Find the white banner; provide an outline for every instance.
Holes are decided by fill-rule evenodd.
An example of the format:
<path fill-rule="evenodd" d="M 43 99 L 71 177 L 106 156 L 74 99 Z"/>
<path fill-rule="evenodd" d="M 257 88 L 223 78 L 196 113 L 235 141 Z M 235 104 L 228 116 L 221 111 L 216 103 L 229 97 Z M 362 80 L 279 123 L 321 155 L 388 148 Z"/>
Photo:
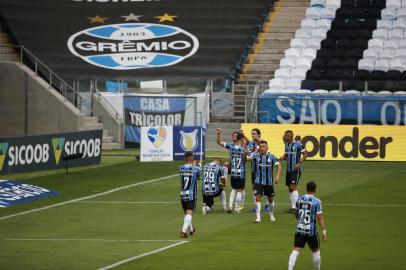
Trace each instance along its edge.
<path fill-rule="evenodd" d="M 141 127 L 141 146 L 140 161 L 173 161 L 173 126 L 162 126 L 160 127 Z"/>

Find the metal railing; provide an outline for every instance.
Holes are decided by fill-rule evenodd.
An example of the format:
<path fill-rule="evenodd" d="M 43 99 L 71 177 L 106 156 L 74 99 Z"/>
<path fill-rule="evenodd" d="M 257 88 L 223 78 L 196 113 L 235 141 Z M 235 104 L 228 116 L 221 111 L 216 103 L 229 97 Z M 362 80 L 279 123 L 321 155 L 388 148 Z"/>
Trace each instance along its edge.
<path fill-rule="evenodd" d="M 17 45 L 0 44 L 0 48 L 1 54 L 6 56 L 6 58 L 1 60 L 0 61 L 11 62 L 12 57 L 18 55 L 18 62 L 21 64 L 26 66 L 32 70 L 36 76 L 40 77 L 47 83 L 49 88 L 53 88 L 57 90 L 62 96 L 80 110 L 81 110 L 81 101 L 82 97 L 76 89 L 59 76 L 44 63 L 40 60 L 31 52 L 23 46 Z"/>
<path fill-rule="evenodd" d="M 116 111 L 116 109 L 112 106 L 110 102 L 105 99 L 102 94 L 100 90 L 99 92 L 97 81 L 91 81 L 90 84 L 90 89 L 91 93 L 95 93 L 95 94 L 103 103 L 108 110 L 115 115 L 115 117 L 119 122 L 123 123 L 123 118 L 120 114 L 120 113 Z M 93 112 L 93 101 L 92 103 L 92 107 L 91 111 Z M 92 96 L 92 101 L 93 99 L 93 94 Z"/>

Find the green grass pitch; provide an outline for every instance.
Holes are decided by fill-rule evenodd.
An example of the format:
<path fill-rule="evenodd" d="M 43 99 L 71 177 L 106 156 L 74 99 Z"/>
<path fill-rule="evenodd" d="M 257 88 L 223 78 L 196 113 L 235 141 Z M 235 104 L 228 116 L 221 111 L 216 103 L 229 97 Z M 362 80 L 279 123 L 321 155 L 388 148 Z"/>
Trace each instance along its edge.
<path fill-rule="evenodd" d="M 5 176 L 1 179 L 21 179 L 27 182 L 59 191 L 59 196 L 0 210 L 0 269 L 14 270 L 47 269 L 101 269 L 127 259 L 132 260 L 111 269 L 166 269 L 170 270 L 211 269 L 287 269 L 288 258 L 292 249 L 295 220 L 292 215 L 285 213 L 288 206 L 288 191 L 282 183 L 276 186 L 276 223 L 269 222 L 267 213 L 262 212 L 262 223 L 254 224 L 255 215 L 247 210 L 253 207 L 250 179 L 247 180 L 246 199 L 246 210 L 240 214 L 223 213 L 220 205 L 216 204 L 214 212 L 205 216 L 200 213 L 201 198 L 197 212 L 192 218 L 198 233 L 184 243 L 180 242 L 179 235 L 183 217 L 178 197 L 178 176 L 138 185 L 134 184 L 176 174 L 180 162 L 150 163 L 136 162 L 132 157 L 104 155 L 102 165 L 71 170 L 67 176 L 62 170 L 56 171 Z M 406 220 L 406 167 L 404 163 L 306 161 L 300 185 L 300 195 L 304 192 L 305 183 L 309 180 L 315 180 L 318 185 L 318 196 L 322 199 L 329 240 L 321 244 L 322 269 L 339 270 L 369 270 L 406 269 L 404 261 L 404 251 Z M 295 269 L 312 269 L 311 252 L 306 248 L 299 257 Z M 14 216 L 15 214 L 83 197 L 89 198 L 37 211 Z M 91 196 L 128 185 L 133 185 L 101 196 Z"/>

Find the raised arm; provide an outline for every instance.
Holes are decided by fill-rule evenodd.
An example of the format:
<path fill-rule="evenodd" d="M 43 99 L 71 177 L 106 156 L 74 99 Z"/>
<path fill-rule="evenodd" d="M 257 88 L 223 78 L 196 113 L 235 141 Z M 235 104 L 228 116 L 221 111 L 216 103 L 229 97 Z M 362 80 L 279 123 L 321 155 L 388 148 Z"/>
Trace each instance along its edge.
<path fill-rule="evenodd" d="M 217 128 L 216 130 L 217 136 L 217 141 L 216 141 L 218 145 L 224 148 L 225 148 L 225 142 L 221 141 L 221 128 Z"/>

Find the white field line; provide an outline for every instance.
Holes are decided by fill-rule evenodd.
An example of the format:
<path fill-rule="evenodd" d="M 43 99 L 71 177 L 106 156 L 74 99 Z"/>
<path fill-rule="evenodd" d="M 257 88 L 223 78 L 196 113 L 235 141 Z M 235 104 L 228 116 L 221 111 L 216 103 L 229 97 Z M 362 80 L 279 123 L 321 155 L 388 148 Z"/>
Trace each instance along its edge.
<path fill-rule="evenodd" d="M 99 204 L 180 204 L 180 202 L 160 202 L 154 201 L 156 202 L 140 201 L 81 201 L 78 203 Z M 347 203 L 324 203 L 321 205 L 326 206 L 345 206 L 364 207 L 406 207 L 406 204 L 377 204 Z M 277 205 L 292 205 L 289 203 L 280 203 L 276 202 Z M 254 203 L 244 203 L 250 205 L 254 205 Z M 221 205 L 221 203 L 217 203 L 215 204 Z"/>
<path fill-rule="evenodd" d="M 64 241 L 62 242 L 69 241 L 73 241 L 94 242 L 178 242 L 181 240 L 165 240 L 145 239 L 140 240 L 130 239 L 108 239 L 78 238 L 71 238 L 73 239 L 67 238 L 7 238 L 2 240 L 7 241 Z"/>
<path fill-rule="evenodd" d="M 14 217 L 31 213 L 40 211 L 45 210 L 56 207 L 89 199 L 109 194 L 126 189 L 145 184 L 147 184 L 172 178 L 173 177 L 177 176 L 179 174 L 175 174 L 163 177 L 145 181 L 132 184 L 116 188 L 103 192 L 83 197 L 63 202 L 34 209 L 26 211 L 1 217 L 0 216 L 0 220 L 2 220 Z"/>
<path fill-rule="evenodd" d="M 179 241 L 179 242 L 154 250 L 149 252 L 143 253 L 139 255 L 134 256 L 107 266 L 97 269 L 99 270 L 106 270 L 111 269 L 129 262 L 148 256 L 159 253 L 168 249 L 184 244 L 188 243 L 188 241 Z"/>

